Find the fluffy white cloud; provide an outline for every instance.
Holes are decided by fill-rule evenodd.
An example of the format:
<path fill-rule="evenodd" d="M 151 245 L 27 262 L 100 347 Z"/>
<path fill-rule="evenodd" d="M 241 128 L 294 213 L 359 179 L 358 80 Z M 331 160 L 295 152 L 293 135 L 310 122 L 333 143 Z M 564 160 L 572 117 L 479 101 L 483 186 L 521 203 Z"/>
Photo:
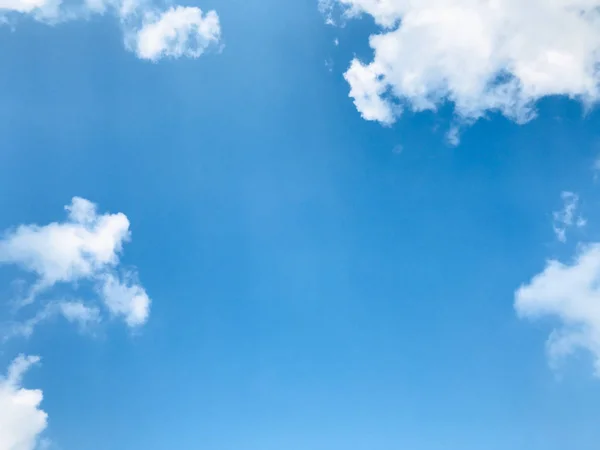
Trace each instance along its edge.
<path fill-rule="evenodd" d="M 21 386 L 23 375 L 31 365 L 38 362 L 39 358 L 35 356 L 21 356 L 15 359 L 10 366 L 6 377 L 0 377 L 0 450 L 33 450 L 36 446 L 39 436 L 47 426 L 47 414 L 39 408 L 43 398 L 42 391 L 26 389 Z"/>
<path fill-rule="evenodd" d="M 176 6 L 158 15 L 152 14 L 148 16 L 143 26 L 136 32 L 135 43 L 136 53 L 141 58 L 154 61 L 165 56 L 177 58 L 183 56 L 195 58 L 199 57 L 209 45 L 217 43 L 220 39 L 220 25 L 218 16 L 213 10 L 205 14 L 197 7 L 188 7 Z"/>
<path fill-rule="evenodd" d="M 526 2 L 514 0 L 321 0 L 321 5 L 331 19 L 331 7 L 340 6 L 348 18 L 368 13 L 383 30 L 369 39 L 374 55 L 372 61 L 366 63 L 354 58 L 345 76 L 350 85 L 350 95 L 363 118 L 389 124 L 395 121 L 402 107 L 409 107 L 417 111 L 432 110 L 447 101 L 453 102 L 456 114 L 466 122 L 474 121 L 489 111 L 497 111 L 518 122 L 524 122 L 535 116 L 534 105 L 539 98 L 552 95 L 565 95 L 590 104 L 599 100 L 600 34 L 600 0 L 530 0 Z"/>
<path fill-rule="evenodd" d="M 211 10 L 205 14 L 197 7 L 174 6 L 165 11 L 161 11 L 148 0 L 80 0 L 65 2 L 61 0 L 0 0 L 0 19 L 7 23 L 7 14 L 13 13 L 28 14 L 40 21 L 54 23 L 63 21 L 87 18 L 91 14 L 104 14 L 111 11 L 118 17 L 122 25 L 125 38 L 125 46 L 136 53 L 140 58 L 156 61 L 163 57 L 179 58 L 184 57 L 198 58 L 210 45 L 219 43 L 221 32 L 219 18 L 216 12 Z"/>
<path fill-rule="evenodd" d="M 68 214 L 65 222 L 55 222 L 45 225 L 22 225 L 5 233 L 0 242 L 0 264 L 13 264 L 35 275 L 36 279 L 25 299 L 20 301 L 21 306 L 33 303 L 42 294 L 59 284 L 75 286 L 82 280 L 94 283 L 104 305 L 112 315 L 123 317 L 129 326 L 138 326 L 144 324 L 149 315 L 150 299 L 141 285 L 130 281 L 134 276 L 132 270 L 119 270 L 119 256 L 125 243 L 130 239 L 129 221 L 124 214 L 98 214 L 96 205 L 86 199 L 75 197 L 66 208 Z M 12 335 L 17 334 L 29 335 L 38 323 L 58 313 L 71 322 L 76 322 L 82 326 L 100 320 L 99 310 L 79 302 L 65 301 L 51 301 L 32 318 L 13 327 Z M 123 274 L 124 282 L 119 281 L 119 273 Z"/>
<path fill-rule="evenodd" d="M 149 314 L 150 300 L 144 288 L 138 284 L 132 283 L 128 280 L 122 282 L 113 275 L 108 274 L 105 278 L 101 286 L 101 294 L 107 307 L 111 313 L 116 316 L 122 316 L 128 325 L 132 327 L 138 326 L 145 323 Z"/>
<path fill-rule="evenodd" d="M 6 234 L 0 242 L 0 263 L 14 263 L 39 276 L 39 285 L 44 287 L 53 285 L 58 282 L 71 282 L 90 277 L 118 264 L 118 256 L 123 244 L 129 237 L 129 221 L 123 213 L 113 214 L 97 215 L 95 205 L 87 200 L 75 197 L 67 208 L 69 218 L 63 223 L 51 223 L 45 226 L 31 225 L 21 225 L 13 231 Z"/>
<path fill-rule="evenodd" d="M 559 320 L 560 326 L 551 333 L 547 343 L 547 347 L 551 362 L 555 364 L 562 358 L 579 349 L 587 350 L 593 355 L 596 374 L 600 377 L 600 243 L 596 243 L 581 249 L 579 254 L 572 264 L 564 264 L 555 260 L 549 261 L 545 269 L 537 275 L 527 284 L 520 287 L 515 294 L 515 308 L 520 317 L 534 319 L 547 316 Z"/>
<path fill-rule="evenodd" d="M 558 240 L 562 242 L 566 242 L 566 235 L 567 229 L 574 226 L 578 228 L 585 226 L 586 221 L 582 216 L 577 214 L 577 210 L 579 202 L 579 196 L 571 192 L 565 191 L 561 193 L 561 198 L 563 202 L 563 207 L 561 210 L 553 212 L 553 229 Z"/>

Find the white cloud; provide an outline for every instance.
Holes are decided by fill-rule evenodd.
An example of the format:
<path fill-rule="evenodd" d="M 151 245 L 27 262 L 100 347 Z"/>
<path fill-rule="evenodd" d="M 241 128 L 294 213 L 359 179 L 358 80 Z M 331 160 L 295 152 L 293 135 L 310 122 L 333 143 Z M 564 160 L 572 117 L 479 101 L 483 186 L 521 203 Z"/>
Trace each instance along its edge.
<path fill-rule="evenodd" d="M 67 207 L 67 218 L 66 222 L 54 222 L 44 226 L 34 225 L 22 225 L 5 233 L 0 242 L 0 264 L 13 264 L 37 276 L 25 299 L 20 301 L 21 307 L 32 303 L 58 285 L 76 287 L 79 282 L 88 281 L 95 285 L 104 305 L 112 315 L 122 317 L 130 327 L 144 324 L 149 314 L 150 300 L 144 289 L 138 284 L 130 282 L 132 271 L 119 268 L 120 262 L 119 257 L 124 245 L 131 237 L 128 218 L 123 213 L 109 214 L 98 214 L 96 205 L 86 199 L 75 197 Z M 37 324 L 57 314 L 63 315 L 67 320 L 83 326 L 101 320 L 98 308 L 76 301 L 50 301 L 31 318 L 14 326 L 9 334 L 29 335 Z M 119 281 L 119 273 L 123 273 L 124 281 Z"/>
<path fill-rule="evenodd" d="M 28 13 L 33 11 L 37 9 L 43 8 L 48 2 L 47 0 L 0 0 L 0 10 L 10 10 L 23 13 Z"/>
<path fill-rule="evenodd" d="M 401 110 L 400 105 L 419 111 L 433 110 L 446 101 L 453 102 L 456 114 L 468 123 L 491 111 L 498 111 L 521 124 L 535 116 L 535 102 L 545 96 L 564 95 L 592 104 L 600 98 L 598 86 L 600 59 L 600 0 L 530 0 L 526 2 L 515 0 L 321 0 L 320 6 L 330 21 L 333 4 L 342 7 L 347 18 L 365 14 L 371 15 L 382 30 L 369 38 L 374 54 L 372 61 L 366 63 L 354 58 L 345 76 L 350 85 L 350 94 L 358 110 L 365 119 L 389 124 L 396 120 Z"/>
<path fill-rule="evenodd" d="M 15 359 L 10 366 L 6 377 L 0 377 L 0 450 L 33 450 L 36 446 L 39 437 L 46 427 L 47 423 L 47 414 L 39 408 L 44 394 L 39 390 L 24 389 L 21 385 L 22 377 L 31 365 L 39 361 L 38 356 L 20 356 Z"/>
<path fill-rule="evenodd" d="M 141 58 L 154 61 L 163 57 L 179 57 L 184 56 L 195 58 L 199 57 L 209 45 L 217 43 L 220 39 L 220 25 L 218 16 L 213 10 L 205 14 L 197 7 L 188 7 L 176 6 L 159 15 L 153 14 L 148 16 L 143 26 L 137 31 L 135 39 L 137 55 Z"/>
<path fill-rule="evenodd" d="M 75 197 L 71 205 L 67 206 L 68 220 L 63 223 L 51 223 L 45 226 L 31 225 L 22 225 L 5 235 L 0 242 L 0 263 L 12 263 L 38 275 L 40 288 L 49 287 L 58 282 L 73 282 L 83 278 L 89 278 L 96 274 L 116 265 L 123 243 L 129 239 L 129 221 L 123 213 L 113 214 L 97 215 L 93 204 L 87 200 Z"/>
<path fill-rule="evenodd" d="M 353 98 L 356 106 L 364 119 L 369 120 L 378 121 L 384 124 L 392 124 L 395 120 L 395 110 L 393 105 L 388 100 L 384 99 L 384 95 L 388 87 L 384 79 L 381 77 L 380 70 L 376 64 L 365 65 L 356 59 L 354 59 L 344 76 L 350 87 L 350 91 L 349 96 Z"/>
<path fill-rule="evenodd" d="M 94 307 L 89 307 L 81 302 L 73 301 L 61 302 L 57 303 L 58 310 L 70 322 L 78 323 L 82 326 L 85 326 L 90 323 L 99 322 L 100 320 L 100 312 L 98 308 Z"/>
<path fill-rule="evenodd" d="M 520 287 L 515 294 L 515 307 L 519 317 L 533 319 L 544 317 L 550 317 L 558 320 L 560 326 L 552 332 L 547 343 L 548 353 L 552 364 L 556 364 L 564 357 L 579 349 L 587 350 L 593 356 L 596 374 L 600 377 L 600 243 L 594 243 L 581 249 L 576 259 L 570 264 L 564 264 L 555 260 L 550 260 L 543 271 L 537 275 L 527 284 Z"/>
<path fill-rule="evenodd" d="M 585 226 L 586 220 L 580 215 L 576 215 L 579 202 L 579 196 L 571 192 L 565 191 L 561 193 L 561 198 L 563 202 L 563 207 L 561 210 L 553 212 L 553 229 L 557 238 L 561 242 L 566 242 L 566 235 L 567 229 L 574 226 L 578 228 Z"/>
<path fill-rule="evenodd" d="M 144 324 L 149 316 L 150 300 L 146 292 L 142 286 L 136 283 L 132 283 L 128 280 L 124 282 L 119 281 L 115 276 L 109 274 L 105 278 L 101 287 L 101 291 L 105 304 L 111 313 L 116 316 L 122 316 L 128 325 L 132 327 L 138 326 Z"/>
<path fill-rule="evenodd" d="M 136 53 L 140 58 L 155 61 L 163 57 L 177 58 L 182 57 L 198 58 L 211 45 L 219 43 L 221 34 L 219 18 L 216 12 L 211 10 L 205 14 L 197 7 L 173 6 L 163 12 L 148 0 L 80 0 L 65 2 L 61 0 L 0 0 L 0 22 L 9 22 L 10 14 L 28 14 L 38 21 L 52 23 L 88 18 L 92 14 L 103 14 L 110 12 L 117 16 L 122 26 L 125 38 L 125 46 Z"/>

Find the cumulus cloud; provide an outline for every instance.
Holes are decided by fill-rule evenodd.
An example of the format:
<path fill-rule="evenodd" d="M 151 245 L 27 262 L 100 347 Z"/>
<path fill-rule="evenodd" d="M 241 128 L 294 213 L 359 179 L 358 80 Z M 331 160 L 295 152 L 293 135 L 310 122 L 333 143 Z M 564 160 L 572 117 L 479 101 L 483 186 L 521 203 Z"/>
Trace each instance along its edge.
<path fill-rule="evenodd" d="M 565 191 L 561 193 L 561 198 L 563 202 L 563 205 L 562 209 L 553 213 L 553 229 L 557 238 L 561 242 L 566 242 L 566 235 L 567 229 L 574 226 L 578 228 L 585 226 L 586 222 L 585 218 L 577 214 L 577 210 L 579 203 L 579 196 L 571 192 Z"/>
<path fill-rule="evenodd" d="M 141 58 L 155 61 L 165 56 L 177 58 L 183 56 L 194 58 L 199 57 L 209 45 L 217 43 L 220 39 L 220 27 L 218 15 L 213 11 L 203 14 L 200 8 L 176 6 L 158 15 L 150 15 L 146 20 L 143 26 L 136 33 L 135 42 L 137 55 Z"/>
<path fill-rule="evenodd" d="M 568 265 L 555 260 L 550 260 L 543 271 L 537 275 L 528 283 L 520 287 L 515 293 L 515 309 L 521 318 L 535 319 L 547 317 L 557 320 L 559 325 L 550 335 L 546 345 L 551 362 L 554 366 L 564 357 L 580 349 L 586 350 L 593 356 L 596 375 L 600 376 L 600 243 L 595 243 L 582 248 L 574 261 Z"/>
<path fill-rule="evenodd" d="M 600 60 L 600 0 L 471 0 L 321 0 L 321 8 L 331 23 L 333 6 L 340 7 L 347 18 L 366 14 L 371 16 L 382 31 L 369 38 L 374 57 L 369 62 L 353 59 L 345 75 L 350 87 L 350 95 L 363 118 L 387 124 L 394 123 L 404 106 L 417 111 L 434 110 L 443 102 L 452 102 L 457 116 L 467 124 L 491 111 L 496 111 L 522 124 L 535 116 L 535 102 L 542 97 L 560 95 L 577 99 L 589 105 L 599 101 L 598 88 Z"/>
<path fill-rule="evenodd" d="M 30 366 L 38 362 L 40 357 L 34 356 L 25 356 L 21 355 L 12 362 L 5 377 L 0 377 L 0 450 L 33 450 L 36 446 L 39 437 L 46 427 L 47 423 L 47 414 L 39 408 L 43 397 L 42 391 L 26 389 L 21 386 L 23 376 Z"/>
<path fill-rule="evenodd" d="M 73 2 L 65 2 L 61 0 L 0 0 L 0 15 L 6 22 L 16 14 L 27 14 L 41 22 L 53 23 L 86 18 L 93 14 L 113 13 L 120 21 L 124 34 L 125 46 L 136 53 L 140 58 L 155 61 L 163 57 L 177 58 L 182 57 L 198 58 L 211 45 L 219 43 L 221 32 L 219 18 L 216 12 L 212 10 L 204 14 L 200 8 L 175 6 L 163 11 L 148 0 L 77 0 Z"/>
<path fill-rule="evenodd" d="M 108 309 L 113 315 L 123 317 L 127 324 L 132 327 L 138 326 L 144 324 L 148 318 L 149 312 L 150 299 L 143 287 L 138 284 L 130 282 L 130 279 L 123 282 L 118 279 L 112 274 L 107 274 L 104 279 L 101 285 L 101 294 Z"/>
<path fill-rule="evenodd" d="M 114 266 L 118 263 L 118 255 L 124 242 L 129 239 L 129 221 L 123 213 L 113 214 L 97 215 L 95 205 L 87 200 L 75 197 L 67 207 L 68 219 L 63 223 L 51 223 L 45 226 L 31 225 L 21 225 L 13 231 L 6 233 L 0 243 L 0 263 L 13 263 L 28 271 L 36 274 L 39 278 L 37 290 L 50 286 L 58 282 L 69 282 L 88 277 Z"/>
<path fill-rule="evenodd" d="M 140 326 L 147 320 L 151 302 L 143 287 L 137 282 L 131 281 L 135 278 L 133 270 L 120 268 L 120 256 L 124 245 L 131 237 L 128 218 L 122 213 L 110 214 L 99 214 L 95 204 L 83 198 L 74 197 L 70 205 L 66 205 L 67 219 L 63 222 L 55 222 L 45 225 L 21 225 L 4 233 L 0 241 L 0 264 L 15 265 L 34 275 L 35 279 L 26 296 L 18 302 L 21 307 L 34 303 L 42 294 L 47 294 L 56 286 L 76 288 L 79 282 L 88 281 L 95 285 L 101 302 L 111 315 L 123 318 L 129 326 Z M 38 323 L 58 314 L 81 326 L 101 320 L 98 307 L 85 305 L 82 301 L 49 301 L 31 318 L 12 327 L 12 334 L 29 335 Z"/>

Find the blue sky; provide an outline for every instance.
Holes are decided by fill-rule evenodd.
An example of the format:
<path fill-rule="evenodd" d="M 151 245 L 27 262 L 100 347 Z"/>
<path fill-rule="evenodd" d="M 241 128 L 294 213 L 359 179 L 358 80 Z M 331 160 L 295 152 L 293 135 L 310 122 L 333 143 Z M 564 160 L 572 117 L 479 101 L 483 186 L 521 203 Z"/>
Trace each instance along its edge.
<path fill-rule="evenodd" d="M 62 3 L 3 2 L 0 122 L 0 293 L 0 450 L 68 449 L 345 450 L 594 450 L 599 440 L 600 266 L 597 167 L 600 145 L 596 62 L 600 33 L 592 29 L 599 19 L 595 1 L 546 2 L 535 18 L 509 0 L 493 11 L 485 2 L 448 1 L 441 13 L 428 1 L 414 12 L 403 0 L 370 1 L 338 0 L 332 2 L 207 0 L 182 5 L 108 2 Z M 389 40 L 378 46 L 368 38 L 375 33 Z M 586 12 L 574 18 L 570 7 Z M 513 29 L 514 42 L 503 35 Z"/>

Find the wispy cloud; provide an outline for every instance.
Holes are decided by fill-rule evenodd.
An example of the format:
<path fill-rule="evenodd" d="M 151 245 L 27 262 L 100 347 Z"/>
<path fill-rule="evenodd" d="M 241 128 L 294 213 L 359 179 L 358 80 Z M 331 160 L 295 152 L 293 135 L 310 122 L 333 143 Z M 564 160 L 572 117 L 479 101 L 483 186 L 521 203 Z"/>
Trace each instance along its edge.
<path fill-rule="evenodd" d="M 15 321 L 5 324 L 2 333 L 2 338 L 5 340 L 18 336 L 28 337 L 32 335 L 36 327 L 41 323 L 50 320 L 55 317 L 60 316 L 69 322 L 77 325 L 81 331 L 87 331 L 92 326 L 101 322 L 101 313 L 99 308 L 95 306 L 89 306 L 81 301 L 53 301 L 46 304 L 36 312 L 34 316 L 22 321 Z"/>
<path fill-rule="evenodd" d="M 553 229 L 558 240 L 564 243 L 567 239 L 566 234 L 568 229 L 572 227 L 580 228 L 586 225 L 587 222 L 585 218 L 577 213 L 577 211 L 579 204 L 579 196 L 571 192 L 565 191 L 561 193 L 561 198 L 563 202 L 563 206 L 560 210 L 553 212 Z"/>

